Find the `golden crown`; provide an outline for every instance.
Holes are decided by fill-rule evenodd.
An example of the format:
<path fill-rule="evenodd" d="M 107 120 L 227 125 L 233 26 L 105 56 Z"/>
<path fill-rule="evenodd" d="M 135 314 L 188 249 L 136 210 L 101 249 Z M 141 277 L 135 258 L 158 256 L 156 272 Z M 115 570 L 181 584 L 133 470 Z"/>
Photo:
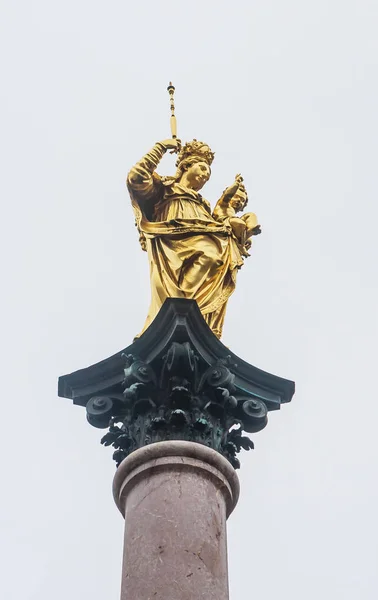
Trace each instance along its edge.
<path fill-rule="evenodd" d="M 193 141 L 186 143 L 180 150 L 176 164 L 177 167 L 185 160 L 190 157 L 190 158 L 195 157 L 200 161 L 204 161 L 210 166 L 214 158 L 214 154 L 206 143 L 193 139 Z"/>

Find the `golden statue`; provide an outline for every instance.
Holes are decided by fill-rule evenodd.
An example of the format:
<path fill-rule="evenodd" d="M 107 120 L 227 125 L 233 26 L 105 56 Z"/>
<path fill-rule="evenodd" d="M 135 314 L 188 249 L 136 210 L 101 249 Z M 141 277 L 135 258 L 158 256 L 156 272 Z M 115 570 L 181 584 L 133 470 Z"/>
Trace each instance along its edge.
<path fill-rule="evenodd" d="M 199 192 L 210 177 L 214 154 L 208 145 L 195 139 L 182 147 L 176 136 L 176 119 L 174 115 L 173 87 L 170 83 L 172 138 L 157 143 L 129 172 L 127 182 L 139 232 L 142 249 L 147 251 L 150 264 L 151 294 L 151 304 L 143 331 L 150 325 L 167 297 L 177 297 L 195 299 L 205 320 L 216 336 L 221 337 L 227 302 L 235 288 L 237 271 L 241 268 L 251 246 L 251 237 L 261 232 L 255 213 L 247 213 L 237 218 L 236 213 L 244 209 L 248 200 L 242 177 L 237 175 L 233 184 L 224 191 L 212 214 L 210 205 Z M 177 153 L 176 172 L 173 177 L 163 177 L 155 173 L 159 163 L 167 149 Z"/>

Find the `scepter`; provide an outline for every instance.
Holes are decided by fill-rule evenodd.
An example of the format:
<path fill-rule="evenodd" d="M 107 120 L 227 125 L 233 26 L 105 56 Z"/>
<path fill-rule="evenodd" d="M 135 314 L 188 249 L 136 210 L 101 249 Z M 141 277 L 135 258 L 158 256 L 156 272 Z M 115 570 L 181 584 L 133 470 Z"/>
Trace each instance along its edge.
<path fill-rule="evenodd" d="M 175 113 L 174 96 L 175 88 L 172 83 L 173 82 L 170 82 L 168 87 L 167 88 L 168 93 L 169 91 L 170 101 L 170 107 L 171 113 L 170 122 L 172 138 L 175 139 L 177 138 L 177 123 Z"/>

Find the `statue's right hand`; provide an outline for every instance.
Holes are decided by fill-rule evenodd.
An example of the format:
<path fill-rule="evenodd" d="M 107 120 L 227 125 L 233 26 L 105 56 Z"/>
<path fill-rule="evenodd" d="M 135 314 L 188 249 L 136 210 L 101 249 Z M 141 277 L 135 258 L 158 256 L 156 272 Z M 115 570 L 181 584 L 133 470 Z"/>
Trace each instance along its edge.
<path fill-rule="evenodd" d="M 161 146 L 162 144 L 166 150 L 172 150 L 176 152 L 180 151 L 181 145 L 181 140 L 180 140 L 176 138 L 171 138 L 173 139 L 167 139 L 160 142 Z"/>

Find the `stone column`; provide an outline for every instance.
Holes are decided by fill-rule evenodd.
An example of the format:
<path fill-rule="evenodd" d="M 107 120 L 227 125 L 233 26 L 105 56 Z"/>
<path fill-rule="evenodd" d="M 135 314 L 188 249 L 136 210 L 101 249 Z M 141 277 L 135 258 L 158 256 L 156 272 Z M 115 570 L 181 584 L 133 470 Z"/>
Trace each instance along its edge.
<path fill-rule="evenodd" d="M 239 493 L 239 483 L 235 470 L 225 458 L 215 451 L 201 444 L 183 441 L 163 441 L 138 449 L 123 460 L 116 473 L 113 486 L 115 502 L 125 519 L 125 529 L 121 600 L 229 600 L 227 559 L 226 520 L 236 505 Z"/>

